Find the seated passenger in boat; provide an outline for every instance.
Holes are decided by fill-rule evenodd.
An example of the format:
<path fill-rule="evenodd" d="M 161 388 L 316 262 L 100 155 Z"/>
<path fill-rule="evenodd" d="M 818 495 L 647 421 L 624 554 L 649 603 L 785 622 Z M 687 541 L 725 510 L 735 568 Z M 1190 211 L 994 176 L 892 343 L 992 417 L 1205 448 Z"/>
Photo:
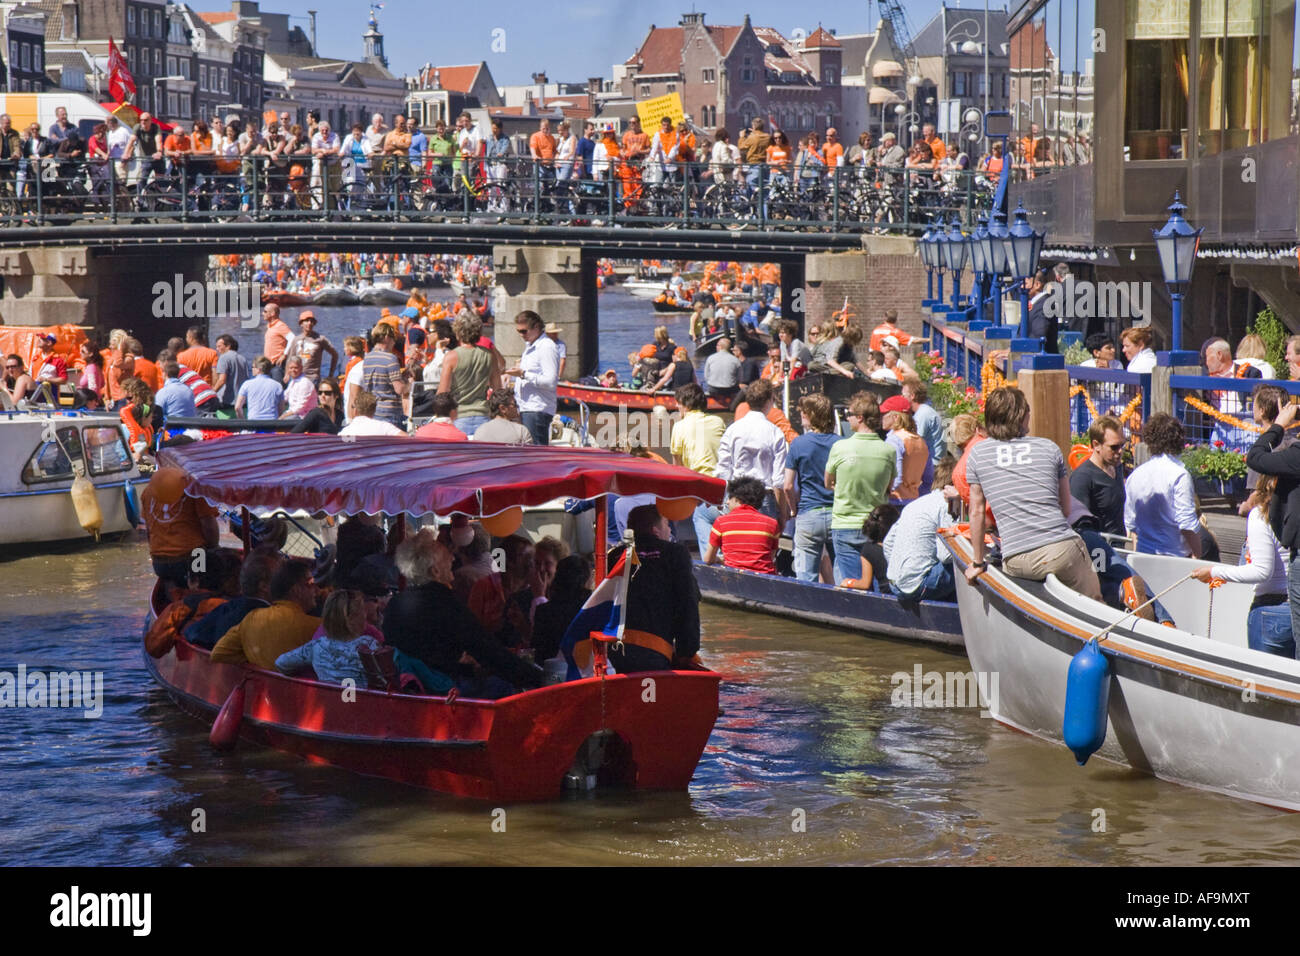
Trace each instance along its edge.
<path fill-rule="evenodd" d="M 688 664 L 695 659 L 700 646 L 699 591 L 693 574 L 691 552 L 687 548 L 670 540 L 671 532 L 670 522 L 659 513 L 655 504 L 637 506 L 628 515 L 627 526 L 633 532 L 638 564 L 628 583 L 623 651 L 610 650 L 609 659 L 619 674 L 657 670 Z M 609 555 L 611 568 L 621 552 L 621 546 Z"/>
<path fill-rule="evenodd" d="M 690 360 L 686 349 L 679 347 L 674 351 L 672 363 L 663 372 L 659 379 L 647 387 L 651 391 L 658 391 L 666 389 L 675 390 L 685 385 L 694 383 L 696 379 L 694 367 Z"/>
<path fill-rule="evenodd" d="M 311 639 L 320 623 L 315 613 L 319 600 L 318 590 L 311 578 L 309 566 L 299 561 L 286 561 L 276 570 L 270 585 L 271 606 L 263 609 L 253 610 L 219 639 L 211 653 L 212 662 L 246 663 L 272 670 L 279 655 L 300 646 Z"/>
<path fill-rule="evenodd" d="M 713 522 L 704 559 L 706 564 L 722 563 L 726 567 L 768 574 L 776 574 L 775 557 L 780 535 L 780 528 L 777 521 L 759 510 L 765 501 L 767 490 L 757 478 L 741 477 L 731 480 L 727 492 L 727 510 Z"/>
<path fill-rule="evenodd" d="M 862 526 L 863 542 L 857 546 L 861 562 L 861 577 L 843 579 L 839 586 L 853 589 L 872 590 L 886 594 L 892 593 L 887 571 L 888 563 L 883 546 L 884 541 L 899 517 L 900 511 L 896 505 L 886 503 L 876 506 L 866 518 Z"/>
<path fill-rule="evenodd" d="M 239 594 L 214 609 L 200 620 L 191 621 L 183 630 L 184 638 L 194 646 L 210 650 L 226 632 L 240 623 L 250 612 L 270 606 L 270 583 L 282 560 L 278 552 L 271 548 L 258 548 L 245 558 L 239 572 Z"/>
<path fill-rule="evenodd" d="M 599 385 L 606 388 L 619 388 L 620 384 L 617 371 L 613 369 L 609 369 L 599 378 Z"/>
<path fill-rule="evenodd" d="M 1029 403 L 1020 389 L 1009 386 L 990 391 L 984 408 L 988 438 L 973 449 L 968 460 L 967 474 L 970 485 L 972 562 L 965 570 L 966 579 L 972 582 L 988 568 L 985 559 L 985 503 L 991 508 L 1001 536 L 1002 570 L 1006 575 L 1040 581 L 1054 573 L 1065 585 L 1094 600 L 1102 600 L 1097 574 L 1085 543 L 1071 527 L 1067 517 L 1071 499 L 1067 469 L 1058 445 L 1048 439 L 1028 436 Z"/>
<path fill-rule="evenodd" d="M 452 591 L 452 551 L 428 527 L 403 541 L 397 550 L 396 561 L 409 586 L 392 599 L 384 616 L 383 629 L 386 643 L 418 660 L 430 668 L 453 679 L 463 696 L 496 698 L 511 693 L 514 687 L 536 688 L 543 683 L 543 673 L 535 664 L 523 659 L 486 634 L 481 624 Z"/>
<path fill-rule="evenodd" d="M 384 554 L 387 546 L 386 537 L 377 517 L 362 513 L 348 517 L 340 526 L 336 538 L 335 575 L 337 580 L 346 581 L 356 566 L 366 557 L 373 554 Z"/>
<path fill-rule="evenodd" d="M 449 540 L 455 556 L 453 567 L 453 589 L 457 597 L 468 606 L 471 593 L 479 581 L 495 574 L 491 552 L 491 537 L 479 522 L 471 522 L 463 515 L 453 515 L 450 527 Z"/>
<path fill-rule="evenodd" d="M 591 595 L 591 565 L 585 556 L 571 554 L 559 560 L 546 603 L 537 606 L 534 613 L 532 643 L 535 661 L 549 660 L 558 654 L 565 631 Z"/>
<path fill-rule="evenodd" d="M 203 553 L 202 561 L 196 562 L 202 570 L 191 570 L 187 590 L 161 612 L 151 625 L 145 637 L 145 648 L 155 659 L 166 654 L 186 627 L 195 622 L 201 622 L 228 602 L 236 590 L 240 565 L 235 553 L 221 549 L 214 549 Z"/>
<path fill-rule="evenodd" d="M 887 575 L 892 590 L 902 601 L 915 602 L 926 600 L 949 601 L 955 599 L 955 579 L 950 553 L 939 534 L 940 530 L 957 524 L 952 505 L 959 499 L 956 489 L 950 485 L 954 462 L 950 457 L 944 457 L 935 468 L 933 489 L 905 506 L 883 542 L 883 547 L 888 563 Z"/>
<path fill-rule="evenodd" d="M 23 358 L 17 354 L 10 354 L 5 357 L 5 374 L 0 380 L 0 389 L 14 405 L 21 401 L 33 397 L 38 387 L 34 379 L 26 371 Z"/>
<path fill-rule="evenodd" d="M 188 477 L 178 468 L 162 468 L 154 473 L 141 495 L 140 511 L 148 534 L 150 555 L 155 573 L 173 591 L 184 590 L 187 585 L 195 550 L 217 548 L 219 539 L 218 510 L 203 500 L 183 494 Z"/>
<path fill-rule="evenodd" d="M 353 680 L 356 686 L 366 687 L 367 679 L 357 648 L 376 650 L 382 645 L 375 638 L 362 633 L 366 626 L 366 605 L 364 596 L 359 590 L 341 589 L 333 592 L 326 601 L 322 615 L 322 634 L 314 637 L 305 644 L 281 654 L 274 663 L 277 670 L 290 675 L 312 668 L 318 680 L 329 683 L 341 683 L 347 679 Z"/>

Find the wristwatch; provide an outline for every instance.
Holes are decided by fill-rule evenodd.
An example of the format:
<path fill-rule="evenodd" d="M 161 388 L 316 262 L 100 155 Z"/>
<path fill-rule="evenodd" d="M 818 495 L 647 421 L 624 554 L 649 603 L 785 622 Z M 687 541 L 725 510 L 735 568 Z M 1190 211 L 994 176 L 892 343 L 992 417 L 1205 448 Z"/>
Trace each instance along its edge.
<path fill-rule="evenodd" d="M 983 570 L 987 570 L 988 566 L 987 560 L 982 560 L 984 561 L 972 562 L 971 566 Z"/>

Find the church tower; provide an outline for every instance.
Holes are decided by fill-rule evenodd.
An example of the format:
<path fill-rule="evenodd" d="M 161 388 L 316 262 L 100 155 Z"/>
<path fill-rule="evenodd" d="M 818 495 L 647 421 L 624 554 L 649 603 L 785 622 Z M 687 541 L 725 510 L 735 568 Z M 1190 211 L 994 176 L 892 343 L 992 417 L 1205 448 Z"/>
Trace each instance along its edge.
<path fill-rule="evenodd" d="M 387 68 L 388 62 L 384 54 L 383 43 L 383 35 L 379 32 L 374 8 L 371 7 L 367 33 L 363 35 L 365 50 L 364 57 L 365 61 L 382 67 Z"/>

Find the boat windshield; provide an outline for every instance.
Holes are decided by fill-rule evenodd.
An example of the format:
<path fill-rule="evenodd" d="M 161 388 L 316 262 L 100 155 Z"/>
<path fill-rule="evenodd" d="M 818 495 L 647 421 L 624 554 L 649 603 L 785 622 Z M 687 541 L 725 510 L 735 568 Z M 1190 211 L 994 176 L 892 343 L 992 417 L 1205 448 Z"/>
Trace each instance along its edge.
<path fill-rule="evenodd" d="M 83 451 L 78 428 L 73 425 L 57 428 L 57 440 L 43 438 L 41 444 L 32 455 L 24 467 L 21 480 L 26 484 L 31 484 L 70 478 L 73 474 L 73 465 L 68 456 L 78 461 L 83 461 Z"/>

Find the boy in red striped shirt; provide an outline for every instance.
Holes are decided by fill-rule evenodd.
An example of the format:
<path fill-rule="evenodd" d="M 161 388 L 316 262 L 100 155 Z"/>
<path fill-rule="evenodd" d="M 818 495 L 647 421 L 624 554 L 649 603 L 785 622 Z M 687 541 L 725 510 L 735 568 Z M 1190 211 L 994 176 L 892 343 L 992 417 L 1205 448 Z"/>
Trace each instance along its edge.
<path fill-rule="evenodd" d="M 721 561 L 726 567 L 770 574 L 776 574 L 774 558 L 779 541 L 780 526 L 776 520 L 759 511 L 768 492 L 761 481 L 751 477 L 741 477 L 733 480 L 728 487 L 728 511 L 714 522 L 704 560 L 708 564 L 717 563 L 721 552 Z"/>

